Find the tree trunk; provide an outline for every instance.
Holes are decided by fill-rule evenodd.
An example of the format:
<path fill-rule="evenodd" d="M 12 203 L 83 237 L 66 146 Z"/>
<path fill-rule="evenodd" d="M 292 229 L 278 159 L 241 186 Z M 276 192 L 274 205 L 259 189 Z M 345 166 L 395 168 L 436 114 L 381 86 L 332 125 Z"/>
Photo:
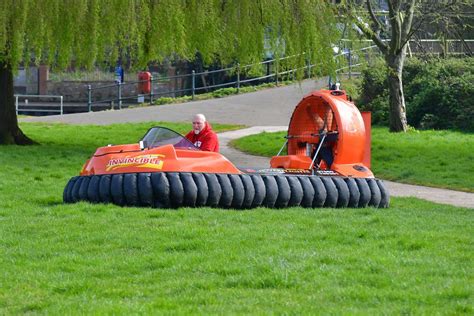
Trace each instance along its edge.
<path fill-rule="evenodd" d="M 19 128 L 17 119 L 14 99 L 13 76 L 12 68 L 8 63 L 0 62 L 0 139 L 0 145 L 5 144 L 30 145 L 36 143 L 25 135 L 23 133 Z"/>
<path fill-rule="evenodd" d="M 404 63 L 405 51 L 395 56 L 386 56 L 386 60 L 388 65 L 388 69 L 389 99 L 390 110 L 389 121 L 389 127 L 391 132 L 407 132 L 407 127 L 406 110 L 402 79 L 403 61 Z"/>

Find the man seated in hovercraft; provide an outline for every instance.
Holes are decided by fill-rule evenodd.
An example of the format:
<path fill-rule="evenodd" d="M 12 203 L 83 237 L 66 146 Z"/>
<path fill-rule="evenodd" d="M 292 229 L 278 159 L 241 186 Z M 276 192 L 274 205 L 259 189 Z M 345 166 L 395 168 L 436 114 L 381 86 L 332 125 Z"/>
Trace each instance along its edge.
<path fill-rule="evenodd" d="M 202 114 L 197 114 L 193 116 L 192 124 L 193 128 L 185 137 L 201 150 L 206 151 L 219 152 L 219 143 L 217 135 L 212 129 L 211 125 L 206 121 L 206 117 Z"/>

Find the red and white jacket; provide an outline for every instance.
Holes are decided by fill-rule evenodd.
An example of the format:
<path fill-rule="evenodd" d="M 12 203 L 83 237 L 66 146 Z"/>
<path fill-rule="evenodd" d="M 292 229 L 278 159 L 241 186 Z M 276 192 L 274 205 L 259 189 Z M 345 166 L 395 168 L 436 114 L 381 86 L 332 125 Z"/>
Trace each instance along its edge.
<path fill-rule="evenodd" d="M 190 131 L 185 137 L 193 143 L 197 147 L 204 151 L 219 152 L 219 144 L 217 135 L 212 129 L 211 125 L 206 121 L 204 129 L 199 133 L 195 135 L 194 130 Z"/>

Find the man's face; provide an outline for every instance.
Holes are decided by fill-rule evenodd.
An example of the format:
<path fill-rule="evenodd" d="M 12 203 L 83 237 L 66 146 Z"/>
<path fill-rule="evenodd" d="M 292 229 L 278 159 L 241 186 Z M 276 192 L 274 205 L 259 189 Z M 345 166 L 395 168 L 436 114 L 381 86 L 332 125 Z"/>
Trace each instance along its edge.
<path fill-rule="evenodd" d="M 204 121 L 199 119 L 200 118 L 194 118 L 192 123 L 194 132 L 196 134 L 198 134 L 204 129 L 205 123 Z"/>

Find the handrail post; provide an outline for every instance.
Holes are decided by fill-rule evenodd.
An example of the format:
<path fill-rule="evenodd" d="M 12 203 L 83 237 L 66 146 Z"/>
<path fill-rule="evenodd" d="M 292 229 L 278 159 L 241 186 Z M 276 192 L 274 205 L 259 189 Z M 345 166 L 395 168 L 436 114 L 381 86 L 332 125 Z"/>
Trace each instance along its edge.
<path fill-rule="evenodd" d="M 149 80 L 150 82 L 150 105 L 152 105 L 153 101 L 153 76 L 151 75 Z"/>
<path fill-rule="evenodd" d="M 16 115 L 18 115 L 18 109 L 19 105 L 18 104 L 18 100 L 19 96 L 17 94 L 15 97 L 15 103 L 16 111 Z"/>
<path fill-rule="evenodd" d="M 60 99 L 60 115 L 63 115 L 63 97 L 61 94 Z"/>
<path fill-rule="evenodd" d="M 349 79 L 351 79 L 352 65 L 352 55 L 351 50 L 350 48 L 348 53 L 349 63 Z"/>
<path fill-rule="evenodd" d="M 279 66 L 279 60 L 278 62 L 275 58 L 275 78 L 276 86 L 278 86 L 278 79 L 279 69 L 278 64 Z"/>
<path fill-rule="evenodd" d="M 237 93 L 239 93 L 240 89 L 240 63 L 238 63 L 237 66 Z"/>
<path fill-rule="evenodd" d="M 118 96 L 117 100 L 119 107 L 119 109 L 122 109 L 122 105 L 121 94 L 122 93 L 121 88 L 121 82 L 119 81 L 117 81 L 118 92 Z"/>
<path fill-rule="evenodd" d="M 195 96 L 195 70 L 192 70 L 192 100 L 194 100 Z"/>
<path fill-rule="evenodd" d="M 92 97 L 91 93 L 92 89 L 91 85 L 89 85 L 87 86 L 88 92 L 88 111 L 91 112 L 92 110 Z"/>
<path fill-rule="evenodd" d="M 307 78 L 311 78 L 311 62 L 308 58 L 307 65 Z"/>

